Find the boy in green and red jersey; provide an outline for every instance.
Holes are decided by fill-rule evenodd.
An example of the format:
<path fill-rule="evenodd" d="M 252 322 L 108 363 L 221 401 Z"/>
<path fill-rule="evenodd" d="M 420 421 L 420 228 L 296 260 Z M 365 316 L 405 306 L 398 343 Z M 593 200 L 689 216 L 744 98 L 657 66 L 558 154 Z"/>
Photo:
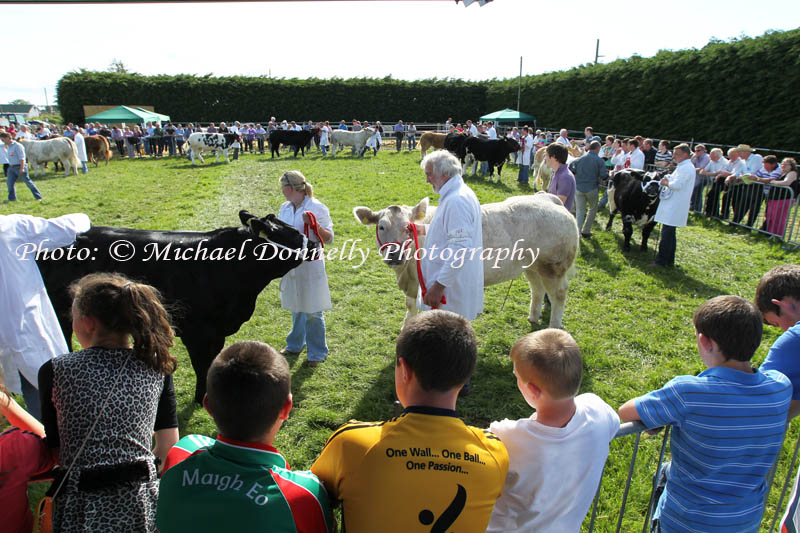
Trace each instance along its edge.
<path fill-rule="evenodd" d="M 286 461 L 271 444 L 292 407 L 289 367 L 285 359 L 265 343 L 248 341 L 236 343 L 221 352 L 212 363 L 207 376 L 207 393 L 202 403 L 221 431 L 216 440 L 200 435 L 190 435 L 183 438 L 170 450 L 164 466 L 157 511 L 157 525 L 160 533 L 183 532 L 251 531 L 263 529 L 271 531 L 312 533 L 333 531 L 334 525 L 327 493 L 317 477 L 309 472 L 291 471 Z"/>

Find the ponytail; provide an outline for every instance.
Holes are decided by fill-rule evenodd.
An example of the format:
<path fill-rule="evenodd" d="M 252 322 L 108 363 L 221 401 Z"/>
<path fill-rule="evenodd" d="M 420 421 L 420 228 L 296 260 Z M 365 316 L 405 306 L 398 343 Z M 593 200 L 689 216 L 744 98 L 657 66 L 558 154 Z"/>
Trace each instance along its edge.
<path fill-rule="evenodd" d="M 132 336 L 134 355 L 152 369 L 166 375 L 172 374 L 177 366 L 177 359 L 169 353 L 169 348 L 173 346 L 174 332 L 170 324 L 170 318 L 161 301 L 159 292 L 152 286 L 131 281 L 119 274 L 103 274 L 88 275 L 74 283 L 70 288 L 76 308 L 81 314 L 94 317 L 107 329 L 112 332 L 127 334 Z"/>

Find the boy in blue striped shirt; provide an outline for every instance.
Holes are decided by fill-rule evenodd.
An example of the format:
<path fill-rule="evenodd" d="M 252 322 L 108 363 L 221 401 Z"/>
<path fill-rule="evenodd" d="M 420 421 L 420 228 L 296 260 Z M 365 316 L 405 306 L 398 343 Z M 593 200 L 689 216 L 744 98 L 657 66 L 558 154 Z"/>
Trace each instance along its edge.
<path fill-rule="evenodd" d="M 655 509 L 653 532 L 757 532 L 762 517 L 767 475 L 781 448 L 792 391 L 791 382 L 782 374 L 773 370 L 759 372 L 751 368 L 750 360 L 761 341 L 763 317 L 754 304 L 736 296 L 719 296 L 703 303 L 696 311 L 693 318 L 699 353 L 707 369 L 697 376 L 677 376 L 661 388 L 627 402 L 618 410 L 622 422 L 641 420 L 649 429 L 672 425 L 671 447 L 672 463 L 666 467 L 666 485 Z"/>

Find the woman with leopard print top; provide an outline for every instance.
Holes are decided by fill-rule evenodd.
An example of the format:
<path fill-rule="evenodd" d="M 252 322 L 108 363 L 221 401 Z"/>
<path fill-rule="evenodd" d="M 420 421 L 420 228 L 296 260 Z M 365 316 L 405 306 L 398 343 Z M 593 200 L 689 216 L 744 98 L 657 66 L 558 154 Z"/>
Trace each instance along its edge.
<path fill-rule="evenodd" d="M 59 356 L 42 366 L 38 375 L 47 445 L 57 450 L 61 467 L 65 471 L 74 463 L 55 499 L 54 530 L 63 532 L 96 531 L 132 532 L 154 531 L 158 488 L 156 456 L 162 459 L 178 438 L 176 407 L 172 378 L 177 362 L 169 352 L 174 336 L 167 314 L 154 287 L 133 282 L 117 274 L 91 274 L 71 286 L 73 330 L 84 350 Z M 150 450 L 155 431 L 155 451 Z"/>

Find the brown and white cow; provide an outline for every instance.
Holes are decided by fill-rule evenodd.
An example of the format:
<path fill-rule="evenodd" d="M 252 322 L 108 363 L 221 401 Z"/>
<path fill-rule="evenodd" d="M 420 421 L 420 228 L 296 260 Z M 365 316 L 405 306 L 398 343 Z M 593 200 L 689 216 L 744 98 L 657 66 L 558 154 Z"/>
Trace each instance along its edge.
<path fill-rule="evenodd" d="M 484 262 L 484 286 L 497 284 L 514 279 L 524 272 L 532 292 L 528 320 L 533 324 L 538 323 L 541 317 L 544 295 L 548 294 L 552 307 L 549 325 L 555 328 L 561 328 L 569 282 L 568 278 L 578 252 L 579 235 L 576 220 L 564 207 L 560 200 L 552 195 L 544 193 L 506 198 L 503 202 L 482 205 L 483 250 L 480 255 Z M 406 228 L 409 222 L 430 223 L 437 208 L 429 205 L 429 199 L 425 198 L 415 206 L 393 205 L 374 212 L 368 207 L 358 206 L 353 209 L 354 217 L 364 225 L 376 225 L 376 235 L 379 243 L 404 243 L 409 247 L 404 252 L 400 246 L 386 247 L 381 251 L 384 263 L 395 269 L 398 286 L 405 293 L 406 314 L 404 324 L 417 313 L 416 301 L 418 289 L 418 280 L 414 256 L 413 242 L 409 242 Z M 420 236 L 419 247 L 424 247 L 424 237 Z"/>

